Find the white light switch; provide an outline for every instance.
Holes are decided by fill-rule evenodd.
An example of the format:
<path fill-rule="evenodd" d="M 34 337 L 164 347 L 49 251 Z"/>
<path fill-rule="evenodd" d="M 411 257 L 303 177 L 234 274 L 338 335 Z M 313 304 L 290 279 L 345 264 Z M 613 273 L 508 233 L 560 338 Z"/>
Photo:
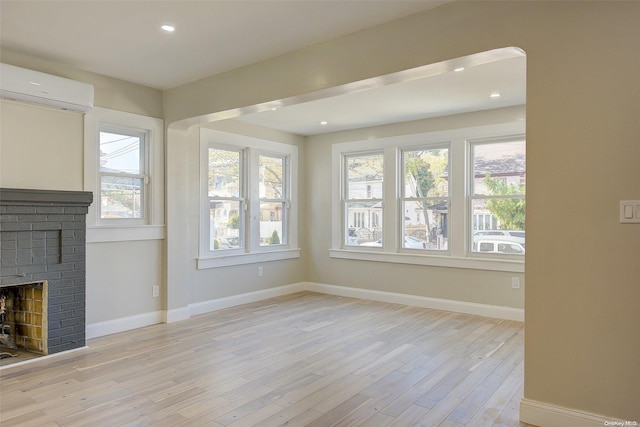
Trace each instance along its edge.
<path fill-rule="evenodd" d="M 624 200 L 620 202 L 620 223 L 640 223 L 640 200 Z"/>
<path fill-rule="evenodd" d="M 634 210 L 632 205 L 624 205 L 624 218 L 627 219 L 632 219 L 634 215 Z"/>

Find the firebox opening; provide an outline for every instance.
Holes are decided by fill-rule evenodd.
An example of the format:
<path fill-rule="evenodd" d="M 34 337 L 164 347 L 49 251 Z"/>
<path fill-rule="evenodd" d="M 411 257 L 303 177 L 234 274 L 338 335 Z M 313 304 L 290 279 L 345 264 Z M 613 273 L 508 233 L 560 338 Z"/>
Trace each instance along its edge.
<path fill-rule="evenodd" d="M 48 299 L 48 290 L 47 281 L 12 285 L 3 285 L 0 289 L 0 364 L 5 364 L 4 359 L 17 359 L 11 362 L 49 354 L 48 353 L 47 303 Z"/>

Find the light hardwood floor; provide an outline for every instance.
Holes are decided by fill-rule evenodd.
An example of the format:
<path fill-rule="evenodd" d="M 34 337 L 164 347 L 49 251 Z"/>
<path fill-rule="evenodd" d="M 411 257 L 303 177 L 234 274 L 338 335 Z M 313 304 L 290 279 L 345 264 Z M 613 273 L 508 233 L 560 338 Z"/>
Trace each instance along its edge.
<path fill-rule="evenodd" d="M 18 366 L 4 368 L 0 373 L 0 425 L 13 426 L 228 426 L 390 426 L 525 426 L 518 421 L 518 408 L 523 388 L 523 327 L 521 323 L 420 308 L 304 292 L 206 314 L 171 324 L 162 324 L 90 340 L 88 348 Z"/>

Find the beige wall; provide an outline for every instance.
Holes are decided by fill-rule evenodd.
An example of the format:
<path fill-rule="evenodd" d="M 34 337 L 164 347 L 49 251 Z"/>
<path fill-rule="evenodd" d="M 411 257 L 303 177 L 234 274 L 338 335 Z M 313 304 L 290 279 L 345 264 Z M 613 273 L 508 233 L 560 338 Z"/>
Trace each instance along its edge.
<path fill-rule="evenodd" d="M 167 188 L 168 252 L 168 297 L 167 308 L 170 312 L 185 313 L 190 305 L 244 293 L 253 292 L 304 281 L 306 277 L 305 258 L 229 267 L 223 267 L 197 270 L 195 261 L 198 257 L 199 237 L 200 191 L 200 149 L 199 126 L 194 126 L 186 131 L 169 130 L 167 158 Z M 207 126 L 219 130 L 298 146 L 300 162 L 304 158 L 305 148 L 303 144 L 304 138 L 286 133 L 234 121 L 220 121 Z M 262 277 L 257 276 L 257 266 L 262 266 L 264 273 Z M 305 197 L 302 193 L 298 203 L 304 203 Z M 303 229 L 304 220 L 299 223 L 299 231 Z M 302 238 L 300 244 L 304 243 L 304 233 L 299 233 Z M 304 178 L 300 182 L 300 187 L 305 183 Z"/>
<path fill-rule="evenodd" d="M 279 99 L 283 99 L 366 78 L 501 47 L 518 46 L 527 52 L 527 137 L 528 165 L 526 287 L 526 345 L 525 396 L 529 399 L 623 419 L 640 420 L 640 369 L 640 342 L 637 338 L 640 327 L 640 262 L 640 226 L 618 224 L 618 202 L 622 199 L 640 199 L 640 178 L 638 171 L 640 123 L 636 114 L 640 110 L 638 41 L 640 37 L 640 2 L 467 2 L 459 1 L 417 15 L 238 70 L 165 92 L 164 107 L 166 124 L 194 118 L 191 122 L 208 120 L 210 114 Z M 315 255 L 308 258 L 309 271 L 318 271 L 317 256 L 328 249 L 326 240 L 310 240 L 304 249 Z M 315 161 L 315 154 L 326 158 L 327 145 L 309 146 L 308 161 Z M 304 213 L 310 224 L 326 220 L 312 210 L 315 198 Z M 337 269 L 361 268 L 359 262 L 335 262 Z M 441 277 L 445 281 L 460 279 L 459 273 L 446 272 Z M 309 189 L 322 177 L 319 173 L 310 177 Z M 428 292 L 443 292 L 436 284 L 427 284 Z M 461 279 L 473 286 L 471 274 Z M 372 273 L 385 274 L 379 266 Z M 356 286 L 367 286 L 363 279 Z"/>
<path fill-rule="evenodd" d="M 525 275 L 518 273 L 456 268 L 434 267 L 378 262 L 354 261 L 330 258 L 328 250 L 331 246 L 332 228 L 331 220 L 332 210 L 332 163 L 332 145 L 337 143 L 432 132 L 478 126 L 517 122 L 525 117 L 525 108 L 521 106 L 509 108 L 458 115 L 312 136 L 307 138 L 306 175 L 307 179 L 306 194 L 310 194 L 306 210 L 311 226 L 306 231 L 308 241 L 313 243 L 305 248 L 309 252 L 308 281 L 436 298 L 516 308 L 524 308 L 524 289 L 511 289 L 512 277 L 518 277 L 522 283 Z"/>
<path fill-rule="evenodd" d="M 164 272 L 165 246 L 163 240 L 136 241 L 93 243 L 87 244 L 86 301 L 87 309 L 86 316 L 87 324 L 94 324 L 148 313 L 159 312 L 163 309 L 163 295 L 157 298 L 152 297 L 152 286 L 157 285 L 164 289 Z"/>
<path fill-rule="evenodd" d="M 83 190 L 83 115 L 44 107 L 28 105 L 11 101 L 1 100 L 0 108 L 0 187 L 13 188 L 26 188 L 52 190 Z"/>
<path fill-rule="evenodd" d="M 35 105 L 2 100 L 0 104 L 0 187 L 83 191 L 85 187 L 84 178 L 84 118 L 83 114 Z M 161 310 L 163 298 L 152 298 L 152 285 L 165 287 L 165 240 L 88 243 L 86 259 L 87 267 L 87 324 L 118 319 Z M 162 117 L 161 92 L 115 79 L 71 69 L 35 59 L 2 51 L 2 62 L 95 84 L 95 105 L 149 116 Z M 94 194 L 94 204 L 98 200 Z"/>

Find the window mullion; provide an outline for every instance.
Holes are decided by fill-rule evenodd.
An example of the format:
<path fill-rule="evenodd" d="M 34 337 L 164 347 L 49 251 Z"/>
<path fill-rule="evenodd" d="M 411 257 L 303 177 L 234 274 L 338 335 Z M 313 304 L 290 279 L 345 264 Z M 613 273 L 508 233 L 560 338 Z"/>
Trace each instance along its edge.
<path fill-rule="evenodd" d="M 398 226 L 399 212 L 397 200 L 400 194 L 398 164 L 399 150 L 395 147 L 388 147 L 384 149 L 384 154 L 383 213 L 383 250 L 386 252 L 396 252 L 398 248 L 399 234 Z"/>

